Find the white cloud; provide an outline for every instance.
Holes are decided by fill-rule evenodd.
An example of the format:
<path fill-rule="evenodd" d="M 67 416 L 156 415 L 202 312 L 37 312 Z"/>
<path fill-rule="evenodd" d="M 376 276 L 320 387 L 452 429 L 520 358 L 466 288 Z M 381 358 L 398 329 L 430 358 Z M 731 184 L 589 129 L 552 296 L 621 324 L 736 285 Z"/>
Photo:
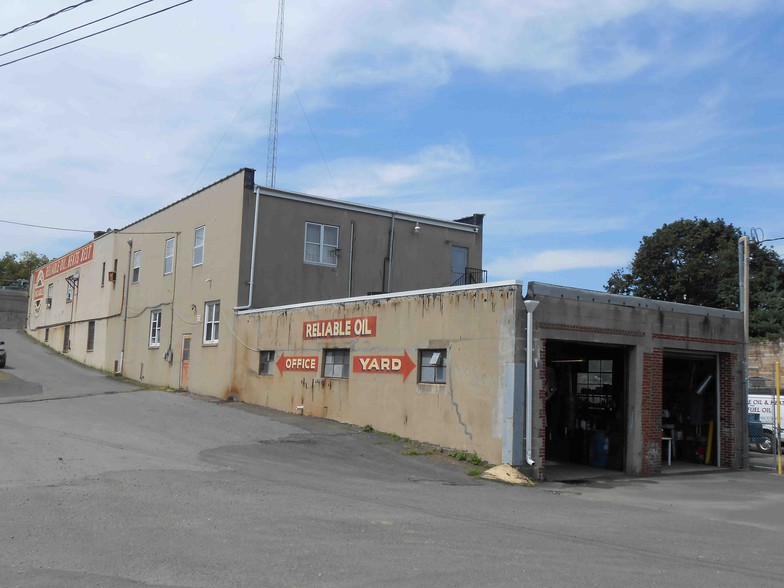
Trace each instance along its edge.
<path fill-rule="evenodd" d="M 461 177 L 469 173 L 473 166 L 473 159 L 467 147 L 463 144 L 455 143 L 428 146 L 407 157 L 391 161 L 368 157 L 344 159 L 330 163 L 330 170 L 336 186 L 324 180 L 325 173 L 316 164 L 294 175 L 298 177 L 307 176 L 320 178 L 306 187 L 304 191 L 316 194 L 332 194 L 336 191 L 340 198 L 351 199 L 363 199 L 393 196 L 403 191 L 410 193 L 424 190 L 434 182 L 447 178 Z"/>
<path fill-rule="evenodd" d="M 626 249 L 558 249 L 533 252 L 531 255 L 520 254 L 507 257 L 496 257 L 486 264 L 489 273 L 501 279 L 508 279 L 519 278 L 531 273 L 544 273 L 571 270 L 599 268 L 610 268 L 614 270 L 627 264 L 632 257 L 634 252 Z"/>

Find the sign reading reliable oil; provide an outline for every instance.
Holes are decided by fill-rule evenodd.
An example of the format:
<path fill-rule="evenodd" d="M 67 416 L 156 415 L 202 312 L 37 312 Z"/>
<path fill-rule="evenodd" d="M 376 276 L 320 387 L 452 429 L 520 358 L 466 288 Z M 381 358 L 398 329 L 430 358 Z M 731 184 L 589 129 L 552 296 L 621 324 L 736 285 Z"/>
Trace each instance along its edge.
<path fill-rule="evenodd" d="M 308 340 L 327 338 L 370 337 L 376 337 L 376 316 L 371 316 L 367 317 L 363 317 L 332 320 L 326 320 L 306 321 L 303 325 L 303 339 Z"/>

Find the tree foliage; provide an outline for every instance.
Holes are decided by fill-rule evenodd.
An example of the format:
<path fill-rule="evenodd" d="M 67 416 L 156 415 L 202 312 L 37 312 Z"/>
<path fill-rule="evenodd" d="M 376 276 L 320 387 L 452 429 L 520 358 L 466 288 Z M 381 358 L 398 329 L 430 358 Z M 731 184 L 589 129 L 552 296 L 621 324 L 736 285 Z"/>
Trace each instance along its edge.
<path fill-rule="evenodd" d="M 9 286 L 17 284 L 21 280 L 29 280 L 33 270 L 50 262 L 46 255 L 40 255 L 30 251 L 26 251 L 19 255 L 6 252 L 4 256 L 0 257 L 0 286 Z"/>
<path fill-rule="evenodd" d="M 739 229 L 721 219 L 682 219 L 664 225 L 649 236 L 644 237 L 629 267 L 616 270 L 605 285 L 607 292 L 735 310 L 739 309 L 738 241 L 742 234 Z M 784 262 L 773 249 L 752 242 L 750 252 L 750 336 L 777 338 L 784 337 Z"/>

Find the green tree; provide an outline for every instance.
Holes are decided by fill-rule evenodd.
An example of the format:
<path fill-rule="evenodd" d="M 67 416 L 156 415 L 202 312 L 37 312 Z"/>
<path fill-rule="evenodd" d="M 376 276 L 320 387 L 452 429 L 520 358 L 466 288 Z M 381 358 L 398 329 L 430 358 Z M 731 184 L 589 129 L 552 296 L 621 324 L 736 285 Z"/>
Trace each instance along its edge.
<path fill-rule="evenodd" d="M 0 259 L 0 286 L 6 286 L 13 285 L 20 280 L 29 280 L 33 270 L 50 262 L 46 255 L 40 255 L 30 251 L 26 251 L 19 255 L 6 252 Z"/>
<path fill-rule="evenodd" d="M 644 237 L 629 267 L 616 270 L 609 279 L 605 287 L 608 292 L 662 300 L 737 310 L 739 306 L 738 265 L 738 239 L 743 235 L 739 229 L 721 219 L 682 219 L 664 225 L 649 236 Z M 784 262 L 773 249 L 752 243 L 750 254 L 750 335 L 754 337 L 784 338 Z"/>

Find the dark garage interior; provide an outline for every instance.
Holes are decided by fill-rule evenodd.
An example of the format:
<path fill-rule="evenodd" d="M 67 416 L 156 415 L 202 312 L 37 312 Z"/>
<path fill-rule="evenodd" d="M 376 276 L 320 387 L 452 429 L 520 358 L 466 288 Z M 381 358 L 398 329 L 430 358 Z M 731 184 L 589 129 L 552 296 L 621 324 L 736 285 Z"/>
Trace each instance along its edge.
<path fill-rule="evenodd" d="M 565 462 L 589 465 L 595 467 L 622 470 L 624 465 L 625 428 L 627 384 L 627 349 L 623 347 L 547 340 L 547 384 L 545 457 L 548 462 Z"/>

